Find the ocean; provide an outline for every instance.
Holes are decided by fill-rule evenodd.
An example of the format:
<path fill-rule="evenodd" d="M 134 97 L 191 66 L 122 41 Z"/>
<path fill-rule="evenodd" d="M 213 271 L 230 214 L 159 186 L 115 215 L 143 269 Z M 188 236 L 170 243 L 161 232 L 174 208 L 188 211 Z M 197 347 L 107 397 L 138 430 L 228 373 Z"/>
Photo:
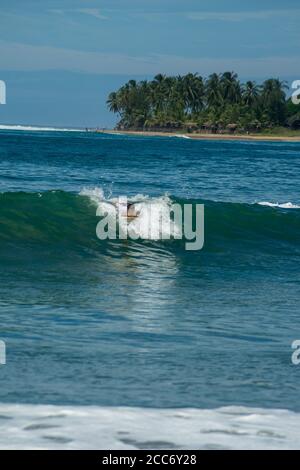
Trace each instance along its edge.
<path fill-rule="evenodd" d="M 7 365 L 0 365 L 0 447 L 43 448 L 145 448 L 185 447 L 214 448 L 300 448 L 300 404 L 299 397 L 300 367 L 292 363 L 292 343 L 300 338 L 299 308 L 300 290 L 300 143 L 201 141 L 177 137 L 145 137 L 17 128 L 0 130 L 0 339 L 6 343 Z M 121 196 L 146 204 L 205 204 L 205 245 L 201 251 L 187 251 L 182 240 L 99 240 L 96 235 L 98 206 Z M 90 425 L 90 438 L 83 437 Z"/>

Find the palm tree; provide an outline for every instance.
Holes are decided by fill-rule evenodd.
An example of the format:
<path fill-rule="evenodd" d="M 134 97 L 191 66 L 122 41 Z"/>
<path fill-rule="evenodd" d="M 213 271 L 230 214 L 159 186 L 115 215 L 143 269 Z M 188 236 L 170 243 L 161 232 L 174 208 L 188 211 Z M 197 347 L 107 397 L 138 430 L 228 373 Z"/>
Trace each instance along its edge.
<path fill-rule="evenodd" d="M 150 92 L 152 105 L 155 113 L 157 113 L 161 112 L 163 107 L 164 93 L 164 87 L 165 75 L 159 74 L 157 75 L 156 75 L 151 83 L 150 88 Z"/>
<path fill-rule="evenodd" d="M 236 124 L 244 128 L 251 128 L 253 122 L 259 122 L 263 125 L 282 125 L 286 123 L 286 117 L 295 114 L 289 108 L 285 92 L 286 84 L 277 79 L 267 79 L 261 87 L 252 80 L 241 86 L 238 76 L 233 72 L 226 72 L 221 75 L 215 73 L 209 76 L 206 81 L 196 73 L 190 73 L 184 76 L 168 76 L 161 74 L 156 75 L 152 81 L 143 80 L 139 82 L 131 80 L 124 85 L 116 92 L 110 93 L 107 102 L 109 110 L 115 113 L 119 113 L 121 118 L 120 125 L 131 128 L 140 128 L 144 126 L 179 127 L 181 123 L 196 122 L 200 124 L 211 122 L 214 126 L 218 123 L 224 126 Z"/>
<path fill-rule="evenodd" d="M 204 106 L 204 86 L 203 79 L 197 73 L 195 74 L 190 73 L 183 77 L 179 77 L 178 79 L 180 83 L 180 89 L 183 97 L 184 103 L 188 113 L 190 112 L 194 114 L 202 110 Z"/>
<path fill-rule="evenodd" d="M 215 108 L 222 105 L 222 101 L 223 101 L 222 97 L 221 88 L 220 77 L 218 74 L 214 73 L 212 74 L 211 74 L 206 82 L 205 87 L 205 92 L 206 102 L 209 108 Z"/>
<path fill-rule="evenodd" d="M 252 106 L 257 103 L 260 92 L 260 87 L 253 81 L 247 81 L 245 85 L 242 88 L 242 93 L 243 101 L 246 106 Z"/>
<path fill-rule="evenodd" d="M 108 98 L 107 100 L 107 104 L 110 111 L 114 113 L 120 113 L 120 104 L 118 94 L 115 92 L 111 92 L 113 93 L 110 93 Z"/>
<path fill-rule="evenodd" d="M 159 74 L 155 76 L 153 82 L 154 82 L 160 85 L 165 81 L 166 77 L 166 76 L 162 74 Z"/>
<path fill-rule="evenodd" d="M 221 85 L 222 94 L 224 102 L 230 103 L 232 104 L 239 103 L 241 98 L 241 89 L 237 74 L 233 72 L 225 72 L 222 76 L 220 81 Z"/>
<path fill-rule="evenodd" d="M 286 96 L 285 89 L 288 89 L 286 82 L 278 79 L 269 79 L 264 82 L 262 90 L 261 101 L 261 105 L 269 119 L 270 123 L 277 125 L 281 125 L 285 123 L 286 117 L 287 106 L 286 105 Z"/>
<path fill-rule="evenodd" d="M 276 95 L 282 97 L 280 98 L 284 98 L 286 97 L 285 92 L 284 90 L 288 89 L 287 82 L 285 81 L 281 81 L 278 79 L 269 79 L 264 82 L 262 90 L 263 98 L 268 99 L 272 96 Z"/>

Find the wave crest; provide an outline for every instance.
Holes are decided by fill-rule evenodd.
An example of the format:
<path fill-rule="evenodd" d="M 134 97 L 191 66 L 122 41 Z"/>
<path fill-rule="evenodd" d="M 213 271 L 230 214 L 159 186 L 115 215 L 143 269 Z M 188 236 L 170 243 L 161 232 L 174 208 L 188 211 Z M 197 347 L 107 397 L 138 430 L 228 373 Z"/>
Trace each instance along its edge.
<path fill-rule="evenodd" d="M 154 232 L 161 229 L 159 214 L 163 214 L 162 230 L 170 228 L 170 205 L 177 202 L 182 208 L 184 204 L 204 204 L 205 210 L 205 240 L 204 251 L 211 252 L 236 251 L 237 247 L 249 254 L 253 250 L 263 252 L 270 249 L 270 243 L 278 245 L 278 249 L 282 248 L 283 244 L 290 245 L 292 251 L 299 248 L 300 218 L 300 210 L 287 210 L 280 208 L 273 208 L 259 204 L 247 204 L 231 203 L 196 200 L 186 200 L 178 199 L 165 195 L 155 198 L 145 195 L 138 195 L 128 198 L 128 202 L 134 202 L 141 213 L 140 220 L 131 221 L 133 231 L 143 239 L 150 239 L 147 235 L 149 222 Z M 102 188 L 84 189 L 79 195 L 62 191 L 53 191 L 38 193 L 0 193 L 0 247 L 5 251 L 6 242 L 12 245 L 22 245 L 42 244 L 46 246 L 52 246 L 63 245 L 64 249 L 76 249 L 80 248 L 98 250 L 102 242 L 96 237 L 96 229 L 100 219 L 96 214 L 98 206 L 105 208 L 111 204 L 119 200 L 111 195 L 105 196 Z M 175 250 L 183 248 L 185 240 L 160 240 L 160 243 L 168 243 L 170 249 Z M 147 209 L 150 203 L 154 209 L 149 217 Z M 119 239 L 114 243 L 123 243 Z"/>
<path fill-rule="evenodd" d="M 276 208 L 287 209 L 300 209 L 300 205 L 297 205 L 290 202 L 284 203 L 274 203 L 266 201 L 263 201 L 258 203 L 259 205 L 264 206 Z"/>

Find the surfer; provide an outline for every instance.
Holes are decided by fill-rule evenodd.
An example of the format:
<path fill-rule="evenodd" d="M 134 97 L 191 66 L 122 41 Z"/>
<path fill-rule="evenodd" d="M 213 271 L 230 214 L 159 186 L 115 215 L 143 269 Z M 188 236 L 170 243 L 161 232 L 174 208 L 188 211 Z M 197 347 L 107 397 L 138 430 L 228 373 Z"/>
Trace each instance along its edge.
<path fill-rule="evenodd" d="M 132 203 L 127 203 L 127 220 L 130 221 L 131 221 L 137 218 L 140 214 L 136 209 L 134 204 Z"/>
<path fill-rule="evenodd" d="M 135 206 L 135 203 L 121 202 L 117 202 L 119 203 L 113 203 L 113 204 L 116 208 L 118 211 L 119 215 L 122 219 L 126 219 L 128 223 L 134 220 L 139 217 L 140 213 L 141 212 L 137 210 Z"/>

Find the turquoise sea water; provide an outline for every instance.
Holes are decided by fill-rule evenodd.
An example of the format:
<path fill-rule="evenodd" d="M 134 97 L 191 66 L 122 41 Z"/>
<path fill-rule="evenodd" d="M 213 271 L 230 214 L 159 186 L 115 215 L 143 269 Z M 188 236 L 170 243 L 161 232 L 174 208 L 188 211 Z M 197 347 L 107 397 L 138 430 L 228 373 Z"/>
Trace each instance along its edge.
<path fill-rule="evenodd" d="M 299 394 L 300 368 L 291 364 L 291 343 L 300 337 L 300 193 L 300 144 L 290 143 L 199 141 L 177 138 L 126 137 L 69 132 L 52 132 L 0 131 L 0 338 L 7 343 L 7 366 L 0 366 L 0 402 L 35 404 L 212 408 L 227 405 L 239 405 L 300 410 Z M 198 252 L 187 252 L 180 241 L 99 241 L 96 236 L 96 206 L 91 197 L 95 188 L 103 191 L 106 198 L 122 196 L 146 200 L 167 195 L 174 203 L 205 203 L 205 248 Z"/>

